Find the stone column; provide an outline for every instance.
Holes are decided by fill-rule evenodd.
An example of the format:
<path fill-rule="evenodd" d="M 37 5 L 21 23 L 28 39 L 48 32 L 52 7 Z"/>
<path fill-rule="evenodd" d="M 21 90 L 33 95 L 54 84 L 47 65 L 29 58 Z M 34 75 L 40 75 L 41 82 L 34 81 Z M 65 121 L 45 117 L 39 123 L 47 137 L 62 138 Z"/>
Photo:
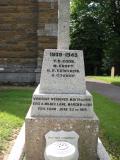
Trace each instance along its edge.
<path fill-rule="evenodd" d="M 70 0 L 58 0 L 58 42 L 57 46 L 58 44 L 57 48 L 60 49 L 69 49 L 70 39 L 69 34 L 70 18 Z"/>

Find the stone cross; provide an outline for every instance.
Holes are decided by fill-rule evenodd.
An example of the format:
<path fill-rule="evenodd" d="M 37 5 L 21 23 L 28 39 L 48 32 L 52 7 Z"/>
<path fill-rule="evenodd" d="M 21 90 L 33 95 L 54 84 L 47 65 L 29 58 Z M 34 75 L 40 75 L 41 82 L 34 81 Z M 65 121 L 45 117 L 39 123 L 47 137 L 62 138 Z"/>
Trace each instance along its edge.
<path fill-rule="evenodd" d="M 69 49 L 70 39 L 69 35 L 70 17 L 70 0 L 58 0 L 58 39 L 57 48 L 60 49 L 68 50 Z"/>

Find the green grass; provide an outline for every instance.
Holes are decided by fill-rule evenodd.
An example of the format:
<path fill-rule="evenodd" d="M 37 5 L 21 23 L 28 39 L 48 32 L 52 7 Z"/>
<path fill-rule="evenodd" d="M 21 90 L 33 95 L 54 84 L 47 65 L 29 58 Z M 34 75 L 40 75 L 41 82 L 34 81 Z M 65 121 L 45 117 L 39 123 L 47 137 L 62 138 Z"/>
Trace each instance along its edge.
<path fill-rule="evenodd" d="M 31 102 L 31 98 L 33 90 L 33 88 L 29 88 L 25 89 L 23 88 L 13 89 L 8 88 L 4 89 L 0 89 L 0 152 L 3 152 L 1 151 L 6 150 L 8 141 L 12 140 L 11 139 L 11 136 L 14 130 L 15 130 L 21 127 L 24 121 L 25 116 L 30 106 Z"/>
<path fill-rule="evenodd" d="M 109 99 L 101 95 L 94 93 L 93 92 L 94 102 L 94 107 L 95 111 L 98 116 L 100 120 L 100 136 L 105 146 L 111 155 L 112 158 L 110 159 L 115 160 L 120 160 L 120 104 L 115 103 L 113 102 Z"/>
<path fill-rule="evenodd" d="M 97 80 L 101 80 L 105 82 L 109 83 L 120 86 L 120 76 L 113 77 L 107 76 L 89 76 L 87 77 L 93 79 Z"/>
<path fill-rule="evenodd" d="M 24 121 L 25 116 L 30 106 L 31 102 L 32 94 L 34 89 L 32 88 L 21 88 L 17 87 L 19 88 L 14 88 L 12 89 L 8 88 L 4 89 L 0 89 L 0 152 L 1 152 L 6 149 L 8 143 L 11 139 L 11 135 L 13 134 L 13 130 L 21 127 Z M 115 103 L 113 102 L 109 99 L 105 97 L 95 93 L 93 93 L 94 101 L 94 108 L 100 120 L 100 137 L 105 146 L 111 155 L 112 156 L 111 160 L 120 160 L 120 117 L 120 104 Z"/>

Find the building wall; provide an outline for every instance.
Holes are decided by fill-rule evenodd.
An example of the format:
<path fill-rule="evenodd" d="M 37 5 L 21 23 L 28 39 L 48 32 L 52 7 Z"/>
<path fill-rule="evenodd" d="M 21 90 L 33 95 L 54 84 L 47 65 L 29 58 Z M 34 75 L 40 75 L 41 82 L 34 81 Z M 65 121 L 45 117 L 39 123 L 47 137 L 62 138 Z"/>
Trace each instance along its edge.
<path fill-rule="evenodd" d="M 56 48 L 57 40 L 57 19 L 58 7 L 57 0 L 5 0 L 0 2 L 0 83 L 30 83 L 39 82 L 39 80 L 44 49 L 51 48 Z"/>

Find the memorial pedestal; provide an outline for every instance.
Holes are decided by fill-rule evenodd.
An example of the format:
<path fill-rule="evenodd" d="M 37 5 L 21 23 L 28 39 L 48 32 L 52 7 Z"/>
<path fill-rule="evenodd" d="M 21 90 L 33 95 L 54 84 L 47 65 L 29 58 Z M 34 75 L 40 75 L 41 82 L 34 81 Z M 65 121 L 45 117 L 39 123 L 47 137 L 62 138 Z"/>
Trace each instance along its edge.
<path fill-rule="evenodd" d="M 79 154 L 79 160 L 96 160 L 97 158 L 97 151 L 98 131 L 98 119 L 94 113 L 94 116 L 91 118 L 83 118 L 75 117 L 77 118 L 70 117 L 64 118 L 66 117 L 31 117 L 31 107 L 26 118 L 26 159 L 29 160 L 44 160 L 44 154 L 46 143 L 45 138 L 45 134 L 49 132 L 50 130 L 55 131 L 62 131 L 60 130 L 68 131 L 72 131 L 74 130 L 79 136 L 78 146 Z"/>
<path fill-rule="evenodd" d="M 75 154 L 69 156 L 68 157 L 72 156 L 77 157 L 71 160 L 97 160 L 97 149 L 99 125 L 98 124 L 99 121 L 94 112 L 93 107 L 93 101 L 92 96 L 86 89 L 85 78 L 84 65 L 83 52 L 76 50 L 47 49 L 44 53 L 40 83 L 33 94 L 32 101 L 32 105 L 28 114 L 26 118 L 26 160 L 52 160 L 47 157 L 46 146 L 51 145 L 58 143 L 62 141 L 74 146 L 76 150 Z M 48 139 L 45 138 L 47 134 L 56 132 Z M 79 137 L 75 144 L 71 140 L 76 138 L 76 134 Z M 60 159 L 62 155 L 60 153 L 58 159 Z M 63 138 L 62 132 L 65 133 Z M 51 143 L 51 138 L 54 142 Z M 66 160 L 64 156 L 62 159 Z M 54 156 L 53 154 L 48 156 Z M 57 135 L 58 133 L 59 137 Z"/>

